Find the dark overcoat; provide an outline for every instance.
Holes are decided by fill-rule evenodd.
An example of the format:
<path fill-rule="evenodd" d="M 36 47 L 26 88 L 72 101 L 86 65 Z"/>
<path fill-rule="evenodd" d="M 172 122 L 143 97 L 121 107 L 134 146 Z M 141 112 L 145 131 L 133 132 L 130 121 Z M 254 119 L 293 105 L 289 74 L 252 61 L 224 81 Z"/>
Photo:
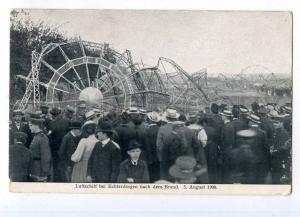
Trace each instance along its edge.
<path fill-rule="evenodd" d="M 147 163 L 144 161 L 139 159 L 137 162 L 137 165 L 133 165 L 133 164 L 130 159 L 127 159 L 121 163 L 120 168 L 120 172 L 118 178 L 118 182 L 121 183 L 128 183 L 127 177 L 128 178 L 133 178 L 135 184 L 136 183 L 149 183 L 149 174 L 147 166 Z"/>
<path fill-rule="evenodd" d="M 41 177 L 49 176 L 51 173 L 51 154 L 48 137 L 42 132 L 38 132 L 34 137 L 31 143 L 30 148 L 31 151 L 33 156 L 33 162 L 32 167 L 31 174 L 38 176 L 43 176 Z"/>
<path fill-rule="evenodd" d="M 124 160 L 126 159 L 128 155 L 127 154 L 127 150 L 129 143 L 129 141 L 135 139 L 135 133 L 134 129 L 127 124 L 122 124 L 114 130 L 117 132 L 119 139 L 119 143 L 118 143 L 121 149 L 122 160 Z"/>
<path fill-rule="evenodd" d="M 9 151 L 10 151 L 9 156 L 9 176 L 12 182 L 25 182 L 29 181 L 29 176 L 31 171 L 32 161 L 33 160 L 31 151 L 22 144 L 13 144 L 15 145 L 11 145 Z"/>
<path fill-rule="evenodd" d="M 98 142 L 96 143 L 89 160 L 88 165 L 87 175 L 92 177 L 93 181 L 99 183 L 113 183 L 117 182 L 117 177 L 118 177 L 121 160 L 121 156 L 120 147 L 116 143 L 111 140 L 106 144 L 102 144 L 102 142 Z"/>

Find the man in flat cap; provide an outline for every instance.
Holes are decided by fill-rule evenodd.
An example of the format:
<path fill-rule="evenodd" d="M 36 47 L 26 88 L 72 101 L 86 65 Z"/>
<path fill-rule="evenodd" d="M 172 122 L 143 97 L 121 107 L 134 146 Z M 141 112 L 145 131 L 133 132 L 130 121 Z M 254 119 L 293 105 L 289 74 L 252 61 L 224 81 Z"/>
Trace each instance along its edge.
<path fill-rule="evenodd" d="M 47 133 L 49 130 L 49 126 L 52 119 L 51 120 L 51 115 L 49 113 L 49 107 L 47 105 L 43 104 L 41 106 L 40 104 L 40 109 L 42 113 L 41 116 L 45 121 L 45 123 L 44 123 Z"/>
<path fill-rule="evenodd" d="M 14 135 L 14 141 L 13 145 L 10 146 L 9 151 L 9 176 L 12 182 L 27 182 L 30 180 L 29 177 L 31 169 L 33 157 L 31 151 L 27 148 L 25 146 L 28 136 L 23 132 L 15 132 Z"/>
<path fill-rule="evenodd" d="M 70 121 L 73 117 L 75 113 L 75 108 L 71 107 L 73 106 L 67 105 L 65 109 L 65 114 L 64 115 L 66 119 Z"/>
<path fill-rule="evenodd" d="M 32 153 L 33 157 L 33 161 L 32 168 L 30 176 L 33 181 L 40 182 L 44 182 L 49 181 L 51 174 L 51 160 L 52 160 L 48 137 L 44 134 L 43 129 L 44 119 L 41 118 L 40 115 L 34 113 L 34 114 L 31 115 L 29 125 L 31 131 L 34 135 L 33 139 L 30 145 L 30 149 Z"/>

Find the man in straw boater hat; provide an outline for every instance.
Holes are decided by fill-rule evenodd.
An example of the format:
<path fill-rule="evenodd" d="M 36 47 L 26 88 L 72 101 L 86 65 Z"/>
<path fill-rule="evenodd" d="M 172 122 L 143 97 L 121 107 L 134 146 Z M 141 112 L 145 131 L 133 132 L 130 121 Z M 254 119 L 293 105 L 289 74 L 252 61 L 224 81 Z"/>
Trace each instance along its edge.
<path fill-rule="evenodd" d="M 255 131 L 251 129 L 242 130 L 237 132 L 236 138 L 237 138 L 236 146 L 231 149 L 228 153 L 228 161 L 226 173 L 224 175 L 224 182 L 222 183 L 229 184 L 255 184 L 256 179 L 255 176 L 256 169 L 255 167 L 257 160 L 256 156 L 253 150 L 253 140 L 256 135 Z"/>
<path fill-rule="evenodd" d="M 222 161 L 220 167 L 222 168 L 223 178 L 223 180 L 228 172 L 227 170 L 228 170 L 229 161 L 228 154 L 231 149 L 235 147 L 235 130 L 233 125 L 231 121 L 233 116 L 231 111 L 229 110 L 223 110 L 220 114 L 224 123 L 223 127 L 222 125 L 221 136 L 221 145 L 220 143 L 221 159 Z"/>
<path fill-rule="evenodd" d="M 119 145 L 111 139 L 113 133 L 113 129 L 111 123 L 107 121 L 100 121 L 97 128 L 96 135 L 99 141 L 95 145 L 88 163 L 87 178 L 88 181 L 99 183 L 113 183 L 117 182 L 117 178 L 119 173 L 119 169 L 121 161 L 121 153 Z"/>
<path fill-rule="evenodd" d="M 272 145 L 273 147 L 274 141 L 274 131 L 275 131 L 273 123 L 270 119 L 268 115 L 270 111 L 269 109 L 264 106 L 258 110 L 258 115 L 260 118 L 260 125 L 261 129 L 265 131 L 267 138 L 267 142 L 271 148 Z"/>
<path fill-rule="evenodd" d="M 146 159 L 148 166 L 150 178 L 151 183 L 155 181 L 159 180 L 160 172 L 160 164 L 157 156 L 156 143 L 158 132 L 160 125 L 161 118 L 159 114 L 156 112 L 148 112 L 147 115 L 148 128 L 146 129 L 145 138 L 145 145 Z"/>
<path fill-rule="evenodd" d="M 176 160 L 174 164 L 169 168 L 169 173 L 172 178 L 173 178 L 173 182 L 181 184 L 192 184 L 197 182 L 206 172 L 206 168 L 202 168 L 201 165 L 197 164 L 197 163 L 196 159 L 190 156 L 179 156 Z"/>
<path fill-rule="evenodd" d="M 144 142 L 145 134 L 145 129 L 146 129 L 144 121 L 144 114 L 141 114 L 140 110 L 136 107 L 129 107 L 127 111 L 127 113 L 132 123 L 131 123 L 135 132 L 136 135 L 135 140 L 137 140 L 143 147 L 145 142 L 145 140 Z M 144 149 L 144 147 L 141 148 Z"/>
<path fill-rule="evenodd" d="M 207 167 L 206 159 L 204 151 L 202 146 L 197 139 L 197 137 L 194 132 L 186 127 L 184 122 L 174 120 L 168 124 L 172 125 L 167 129 L 171 131 L 170 133 L 165 135 L 163 139 L 163 144 L 161 152 L 161 159 L 160 163 L 161 171 L 160 169 L 161 175 L 161 179 L 163 179 L 171 181 L 172 179 L 168 172 L 170 167 L 174 164 L 177 157 L 184 155 L 188 155 L 194 157 L 200 165 Z M 206 172 L 206 179 L 197 180 L 197 183 L 208 183 L 208 177 Z M 170 117 L 179 117 L 174 112 L 173 116 L 167 113 L 166 114 L 167 119 L 170 120 Z"/>
<path fill-rule="evenodd" d="M 267 133 L 260 128 L 261 121 L 260 117 L 254 114 L 250 114 L 249 117 L 249 129 L 253 130 L 256 134 L 253 138 L 253 142 L 251 145 L 253 152 L 256 157 L 256 162 L 255 166 L 256 170 L 255 177 L 257 185 L 258 184 L 267 184 L 271 182 L 270 171 L 271 162 L 270 147 L 268 143 Z"/>
<path fill-rule="evenodd" d="M 81 129 L 82 125 L 80 121 L 78 120 L 72 120 L 70 123 L 69 132 L 63 137 L 61 145 L 59 149 L 58 153 L 60 160 L 60 168 L 62 180 L 64 182 L 71 182 L 71 179 L 72 171 L 74 163 L 71 159 L 72 154 L 74 153 L 76 149 L 81 138 Z"/>
<path fill-rule="evenodd" d="M 44 134 L 43 130 L 44 119 L 41 118 L 39 114 L 33 113 L 30 118 L 29 126 L 31 131 L 34 135 L 33 139 L 30 145 L 30 149 L 32 153 L 33 159 L 32 167 L 30 177 L 31 175 L 32 180 L 38 182 L 44 182 L 49 181 L 49 180 L 51 173 L 51 161 L 52 159 L 51 154 L 51 150 L 49 145 L 49 141 L 48 137 Z"/>
<path fill-rule="evenodd" d="M 9 148 L 9 176 L 11 181 L 14 182 L 27 182 L 30 180 L 29 177 L 30 172 L 32 163 L 32 155 L 31 151 L 27 148 L 25 146 L 28 137 L 26 133 L 22 132 L 15 132 L 14 135 L 14 140 L 13 144 Z"/>
<path fill-rule="evenodd" d="M 167 109 L 163 115 L 163 117 L 161 117 L 167 121 L 167 124 L 164 125 L 159 128 L 157 138 L 156 144 L 158 157 L 161 162 L 161 154 L 164 144 L 166 140 L 167 139 L 172 136 L 173 126 L 173 122 L 177 121 L 180 115 L 175 109 Z"/>
<path fill-rule="evenodd" d="M 150 179 L 149 178 L 149 174 L 147 164 L 146 162 L 140 159 L 141 149 L 141 144 L 140 144 L 135 140 L 131 140 L 128 147 L 127 152 L 129 156 L 129 158 L 123 161 L 120 165 L 120 172 L 118 178 L 118 182 L 121 183 L 149 183 Z"/>
<path fill-rule="evenodd" d="M 233 125 L 235 129 L 235 132 L 242 130 L 244 130 L 248 128 L 248 121 L 247 117 L 249 113 L 249 110 L 243 105 L 233 105 L 232 112 L 233 117 L 232 122 Z"/>

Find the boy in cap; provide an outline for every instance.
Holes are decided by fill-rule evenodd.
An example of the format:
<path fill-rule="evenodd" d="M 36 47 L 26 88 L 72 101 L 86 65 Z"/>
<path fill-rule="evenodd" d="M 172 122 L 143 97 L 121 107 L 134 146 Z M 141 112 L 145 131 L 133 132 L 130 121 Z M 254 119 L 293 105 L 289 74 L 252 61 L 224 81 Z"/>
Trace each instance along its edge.
<path fill-rule="evenodd" d="M 140 159 L 141 149 L 140 150 L 141 145 L 136 141 L 135 140 L 131 140 L 127 151 L 129 158 L 121 163 L 120 168 L 120 172 L 118 178 L 118 182 L 121 183 L 149 183 L 149 175 L 148 171 L 147 164 L 146 162 Z"/>
<path fill-rule="evenodd" d="M 119 145 L 111 139 L 113 132 L 112 126 L 109 122 L 99 121 L 98 126 L 96 137 L 98 138 L 99 142 L 96 143 L 93 150 L 88 163 L 87 179 L 90 183 L 92 181 L 98 183 L 113 183 L 117 182 L 117 177 L 119 173 L 119 168 L 121 161 L 121 153 Z"/>
<path fill-rule="evenodd" d="M 25 147 L 28 135 L 23 132 L 15 132 L 14 135 L 14 141 L 13 145 L 10 146 L 9 153 L 9 176 L 12 182 L 25 182 L 29 181 L 29 176 L 32 164 L 32 154 L 30 150 Z"/>

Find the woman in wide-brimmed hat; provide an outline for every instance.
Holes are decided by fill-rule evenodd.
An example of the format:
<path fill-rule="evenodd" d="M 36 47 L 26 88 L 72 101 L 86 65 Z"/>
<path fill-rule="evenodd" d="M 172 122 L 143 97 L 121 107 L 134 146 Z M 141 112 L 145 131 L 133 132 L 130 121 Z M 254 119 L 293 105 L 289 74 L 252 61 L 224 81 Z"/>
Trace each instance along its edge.
<path fill-rule="evenodd" d="M 85 133 L 86 137 L 87 138 L 82 138 L 79 143 L 76 150 L 72 156 L 71 155 L 71 159 L 74 163 L 75 162 L 72 173 L 71 182 L 87 182 L 86 175 L 87 177 L 87 170 L 88 162 L 95 145 L 98 140 L 95 135 L 95 131 L 97 124 L 93 121 L 89 120 L 84 123 L 81 129 L 84 135 Z"/>

